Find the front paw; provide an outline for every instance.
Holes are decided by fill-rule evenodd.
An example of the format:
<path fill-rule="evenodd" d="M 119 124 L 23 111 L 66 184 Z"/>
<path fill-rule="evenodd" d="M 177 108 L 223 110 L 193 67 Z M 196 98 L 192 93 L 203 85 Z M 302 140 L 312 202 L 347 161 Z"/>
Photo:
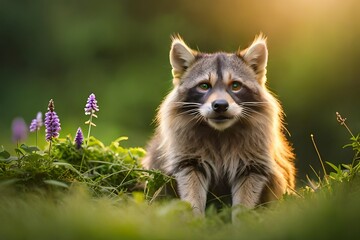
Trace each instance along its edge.
<path fill-rule="evenodd" d="M 196 206 L 192 206 L 192 211 L 193 209 L 194 216 L 199 217 L 205 217 L 205 211 Z"/>

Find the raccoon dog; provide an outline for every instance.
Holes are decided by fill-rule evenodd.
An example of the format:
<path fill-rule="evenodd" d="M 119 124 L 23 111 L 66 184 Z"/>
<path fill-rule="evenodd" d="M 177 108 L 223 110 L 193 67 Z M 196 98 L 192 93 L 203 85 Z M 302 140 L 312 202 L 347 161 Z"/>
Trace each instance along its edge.
<path fill-rule="evenodd" d="M 233 53 L 220 52 L 211 54 L 199 52 L 189 48 L 180 37 L 174 37 L 171 45 L 170 56 L 173 78 L 173 89 L 166 97 L 159 108 L 157 116 L 157 127 L 154 136 L 147 147 L 147 155 L 143 160 L 143 166 L 148 169 L 159 169 L 175 178 L 180 198 L 190 203 L 194 212 L 203 215 L 206 207 L 208 193 L 215 195 L 223 194 L 226 186 L 230 193 L 232 206 L 241 205 L 250 208 L 279 198 L 285 193 L 291 192 L 295 184 L 295 174 L 292 150 L 284 136 L 283 117 L 282 109 L 278 101 L 266 88 L 266 70 L 268 55 L 266 40 L 265 36 L 259 35 L 247 49 Z"/>

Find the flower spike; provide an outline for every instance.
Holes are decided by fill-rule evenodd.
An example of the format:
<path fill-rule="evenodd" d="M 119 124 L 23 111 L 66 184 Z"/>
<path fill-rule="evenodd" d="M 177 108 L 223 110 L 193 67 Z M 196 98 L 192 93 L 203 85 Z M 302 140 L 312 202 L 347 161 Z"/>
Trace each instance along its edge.
<path fill-rule="evenodd" d="M 99 111 L 99 106 L 97 105 L 97 101 L 94 93 L 91 93 L 89 97 L 88 98 L 86 105 L 84 109 L 85 110 L 85 114 L 88 115 L 93 114 L 94 117 L 97 117 L 94 113 L 98 111 Z"/>
<path fill-rule="evenodd" d="M 18 145 L 19 143 L 27 138 L 27 126 L 23 118 L 18 118 L 20 117 L 16 118 L 15 118 L 12 123 L 12 140 Z"/>
<path fill-rule="evenodd" d="M 80 149 L 83 142 L 83 138 L 84 139 L 82 131 L 80 127 L 77 130 L 75 138 L 75 144 L 77 149 Z"/>
<path fill-rule="evenodd" d="M 40 112 L 38 112 L 36 118 L 32 120 L 32 121 L 29 128 L 30 132 L 34 132 L 39 130 L 43 124 L 42 115 L 42 113 Z"/>
<path fill-rule="evenodd" d="M 46 135 L 46 139 L 47 141 L 51 141 L 54 137 L 55 138 L 59 136 L 59 131 L 61 130 L 59 117 L 58 116 L 54 110 L 55 109 L 53 100 L 52 98 L 49 102 L 48 107 L 48 111 L 45 115 L 45 125 L 46 131 L 45 129 Z"/>

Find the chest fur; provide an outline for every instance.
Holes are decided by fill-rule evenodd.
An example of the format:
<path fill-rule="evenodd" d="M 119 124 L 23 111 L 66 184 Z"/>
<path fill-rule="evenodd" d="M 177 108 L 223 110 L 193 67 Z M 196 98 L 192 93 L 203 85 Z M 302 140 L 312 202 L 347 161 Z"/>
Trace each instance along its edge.
<path fill-rule="evenodd" d="M 209 177 L 214 180 L 219 179 L 226 179 L 230 181 L 250 171 L 262 171 L 269 168 L 272 164 L 270 154 L 270 144 L 269 139 L 264 136 L 261 132 L 256 133 L 244 130 L 239 132 L 230 131 L 219 134 L 218 132 L 211 132 L 201 133 L 191 132 L 187 134 L 178 134 L 177 140 L 171 144 L 169 153 L 166 158 L 168 173 L 175 173 L 185 168 L 194 169 L 200 171 Z"/>

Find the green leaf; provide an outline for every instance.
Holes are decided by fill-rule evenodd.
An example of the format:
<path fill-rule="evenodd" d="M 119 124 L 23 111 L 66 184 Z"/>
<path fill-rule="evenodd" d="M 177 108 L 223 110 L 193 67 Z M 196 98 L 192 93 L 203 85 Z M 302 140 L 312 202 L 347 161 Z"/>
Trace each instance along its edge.
<path fill-rule="evenodd" d="M 352 144 L 347 144 L 343 146 L 343 148 L 352 147 Z"/>
<path fill-rule="evenodd" d="M 351 170 L 352 169 L 350 165 L 346 164 L 341 164 L 343 167 L 349 170 Z"/>
<path fill-rule="evenodd" d="M 111 143 L 109 147 L 110 147 L 111 150 L 118 153 L 121 152 L 125 152 L 123 148 L 121 146 L 120 148 L 120 143 L 121 141 L 125 141 L 129 139 L 127 138 L 129 137 L 123 136 L 121 137 L 120 137 L 115 140 Z"/>
<path fill-rule="evenodd" d="M 341 182 L 341 178 L 336 174 L 337 173 L 331 172 L 329 176 L 330 176 L 331 179 L 336 180 Z"/>
<path fill-rule="evenodd" d="M 49 185 L 55 186 L 58 187 L 68 188 L 70 187 L 66 184 L 62 182 L 55 180 L 44 180 L 43 182 Z"/>
<path fill-rule="evenodd" d="M 352 141 L 356 141 L 355 142 L 359 140 L 359 137 L 360 135 L 355 136 L 357 137 L 353 136 L 349 139 Z"/>
<path fill-rule="evenodd" d="M 92 136 L 91 135 L 89 141 L 88 146 L 96 146 L 96 145 L 101 147 L 103 150 L 105 147 L 105 145 L 99 140 Z"/>
<path fill-rule="evenodd" d="M 19 147 L 27 153 L 32 153 L 38 151 L 40 151 L 40 149 L 38 149 L 38 148 L 34 146 L 30 146 L 30 147 L 24 144 L 23 144 Z"/>
<path fill-rule="evenodd" d="M 126 136 L 122 136 L 113 141 L 115 142 L 119 142 L 128 140 L 128 137 Z"/>
<path fill-rule="evenodd" d="M 326 161 L 327 164 L 331 167 L 337 172 L 341 171 L 341 169 L 340 169 L 335 165 L 331 163 Z"/>
<path fill-rule="evenodd" d="M 68 163 L 62 162 L 57 162 L 53 163 L 54 165 L 63 166 L 71 170 L 79 175 L 82 175 L 74 166 Z"/>
<path fill-rule="evenodd" d="M 15 152 L 18 154 L 25 156 L 25 154 L 24 150 L 23 150 L 20 148 L 15 148 Z"/>
<path fill-rule="evenodd" d="M 140 158 L 145 156 L 146 152 L 143 148 L 138 147 L 136 148 L 129 148 L 130 153 L 131 151 L 132 156 L 135 156 L 136 159 L 136 157 Z"/>
<path fill-rule="evenodd" d="M 5 150 L 4 150 L 0 152 L 0 158 L 5 159 L 11 158 L 10 157 L 10 153 Z"/>

